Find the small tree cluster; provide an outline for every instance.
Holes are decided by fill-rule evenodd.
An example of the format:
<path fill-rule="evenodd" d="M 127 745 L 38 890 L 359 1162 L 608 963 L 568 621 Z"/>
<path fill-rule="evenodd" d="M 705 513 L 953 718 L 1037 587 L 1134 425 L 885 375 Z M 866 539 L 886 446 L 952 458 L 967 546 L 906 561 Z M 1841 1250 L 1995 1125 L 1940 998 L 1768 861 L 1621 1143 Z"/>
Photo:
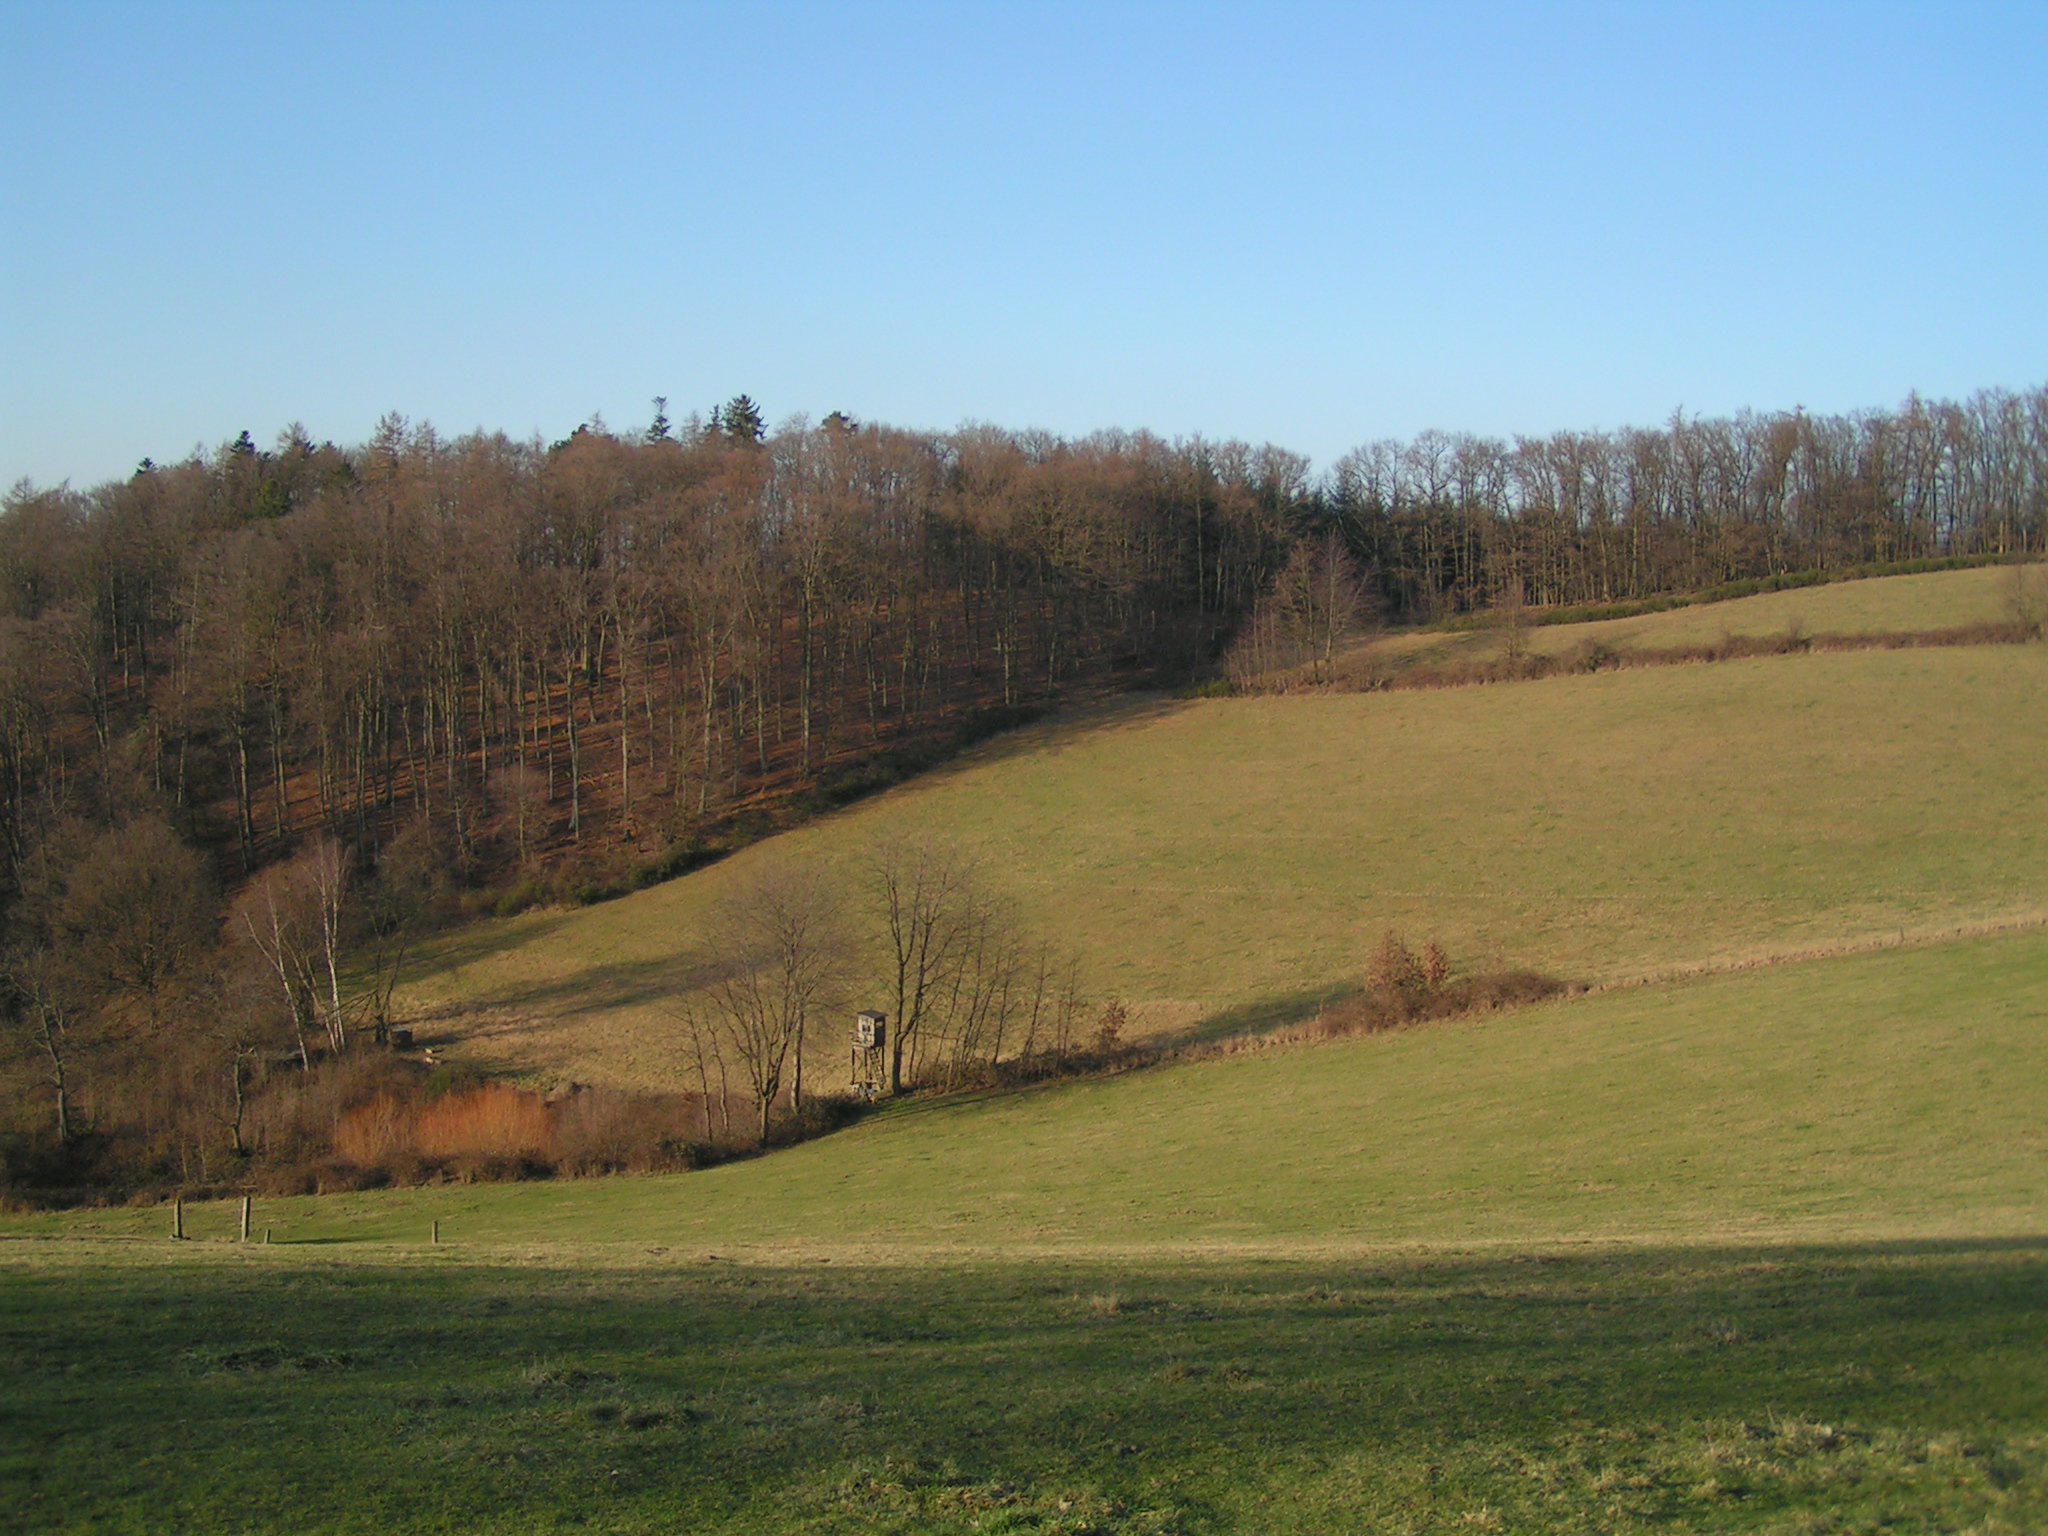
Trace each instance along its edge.
<path fill-rule="evenodd" d="M 1450 959 L 1441 944 L 1432 937 L 1417 952 L 1394 929 L 1386 929 L 1368 956 L 1366 971 L 1369 990 L 1383 1003 L 1405 1015 L 1420 1011 L 1432 996 L 1442 992 L 1450 978 Z"/>
<path fill-rule="evenodd" d="M 1042 1070 L 1075 1056 L 1085 1010 L 1076 961 L 1028 935 L 1012 903 L 990 888 L 978 866 L 955 847 L 902 837 L 871 848 L 859 879 L 845 883 L 793 864 L 770 866 L 727 896 L 706 925 L 707 946 L 675 1010 L 685 1070 L 697 1086 L 703 1138 L 708 1144 L 732 1139 L 732 1101 L 746 1103 L 753 1145 L 767 1146 L 778 1101 L 804 1121 L 806 1053 L 817 1053 L 820 1017 L 850 1018 L 857 987 L 887 1014 L 886 1086 L 892 1094 L 916 1087 L 954 1089 L 990 1080 L 1009 1062 Z M 1098 1021 L 1094 1049 L 1115 1045 L 1127 1015 L 1113 1002 Z"/>
<path fill-rule="evenodd" d="M 1284 567 L 1255 605 L 1225 657 L 1225 672 L 1240 691 L 1255 691 L 1281 684 L 1306 669 L 1310 683 L 1325 681 L 1338 649 L 1359 627 L 1372 608 L 1368 586 L 1335 528 L 1297 540 Z"/>

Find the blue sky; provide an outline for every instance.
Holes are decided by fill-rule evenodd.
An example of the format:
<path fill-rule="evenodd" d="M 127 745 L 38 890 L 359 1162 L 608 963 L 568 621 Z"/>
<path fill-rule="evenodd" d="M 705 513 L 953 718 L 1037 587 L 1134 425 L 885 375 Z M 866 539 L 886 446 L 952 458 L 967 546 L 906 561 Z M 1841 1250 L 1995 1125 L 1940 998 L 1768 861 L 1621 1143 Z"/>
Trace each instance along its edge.
<path fill-rule="evenodd" d="M 0 21 L 0 481 L 88 484 L 249 431 L 265 443 L 293 419 L 318 436 L 356 443 L 388 409 L 441 427 L 560 435 L 592 413 L 637 428 L 660 393 L 677 417 L 746 390 L 775 418 L 832 411 L 942 429 L 969 419 L 1074 433 L 1112 426 L 1277 441 L 1325 464 L 1358 442 L 1435 427 L 1513 435 L 1800 405 L 1827 412 L 2048 380 L 2048 6 L 893 6 L 117 5 L 7 0 Z"/>

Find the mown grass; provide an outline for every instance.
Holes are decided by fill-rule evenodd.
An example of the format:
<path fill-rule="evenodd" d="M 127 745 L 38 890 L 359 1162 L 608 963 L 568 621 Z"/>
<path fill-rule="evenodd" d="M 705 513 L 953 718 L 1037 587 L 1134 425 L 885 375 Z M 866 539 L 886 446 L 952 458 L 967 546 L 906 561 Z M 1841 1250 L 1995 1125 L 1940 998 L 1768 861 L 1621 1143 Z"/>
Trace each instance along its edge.
<path fill-rule="evenodd" d="M 45 1263 L 0 1268 L 0 1493 L 9 1530 L 1326 1532 L 1333 1531 L 2028 1531 L 2048 1520 L 2047 1246 L 2026 1242 L 1402 1256 L 1331 1262 L 1054 1263 L 789 1270 L 710 1265 L 601 1272 L 537 1264 L 323 1263 L 286 1248 L 221 1264 Z"/>
<path fill-rule="evenodd" d="M 659 1084 L 680 1080 L 671 999 L 698 945 L 705 907 L 761 859 L 797 857 L 853 878 L 875 839 L 907 831 L 970 847 L 1037 928 L 1085 957 L 1090 985 L 1131 1002 L 1137 1029 L 1159 1033 L 1295 997 L 1304 1006 L 1360 981 L 1366 954 L 1384 928 L 1440 937 L 1462 964 L 1534 967 L 1588 982 L 2037 913 L 2048 906 L 2048 820 L 2032 813 L 2048 753 L 2048 646 L 1802 655 L 1437 692 L 1155 702 L 1017 733 L 955 766 L 686 879 L 597 908 L 480 924 L 443 941 L 403 997 L 429 1038 L 543 1075 Z"/>

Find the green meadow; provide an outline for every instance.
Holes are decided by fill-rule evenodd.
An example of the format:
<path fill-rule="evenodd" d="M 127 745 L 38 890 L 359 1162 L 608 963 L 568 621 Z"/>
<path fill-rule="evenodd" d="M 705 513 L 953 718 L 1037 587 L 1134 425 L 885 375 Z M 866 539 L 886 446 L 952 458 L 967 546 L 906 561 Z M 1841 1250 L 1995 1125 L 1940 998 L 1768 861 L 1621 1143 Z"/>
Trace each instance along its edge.
<path fill-rule="evenodd" d="M 1398 1531 L 2028 1531 L 2048 1520 L 2048 1129 L 2048 934 L 2023 932 L 1622 989 L 1432 1030 L 1220 1056 L 1124 1077 L 888 1112 L 823 1142 L 697 1175 L 259 1201 L 247 1247 L 228 1204 L 187 1208 L 189 1243 L 169 1243 L 164 1208 L 9 1219 L 0 1248 L 0 1477 L 21 1530 Z"/>
<path fill-rule="evenodd" d="M 1429 692 L 1152 702 L 1016 733 L 954 766 L 680 881 L 601 906 L 478 924 L 435 949 L 404 998 L 426 1039 L 541 1078 L 679 1083 L 672 997 L 699 944 L 706 907 L 763 860 L 797 860 L 853 883 L 877 839 L 909 833 L 972 850 L 1032 927 L 1083 957 L 1092 990 L 1125 998 L 1142 1032 L 1205 1035 L 1299 1016 L 1360 982 L 1365 952 L 1384 929 L 1440 938 L 1461 966 L 1527 966 L 1591 984 L 2034 917 L 2048 909 L 2048 818 L 2038 814 L 2048 745 L 2048 647 L 1998 647 L 1798 655 Z"/>
<path fill-rule="evenodd" d="M 179 1244 L 164 1206 L 0 1216 L 0 1528 L 39 1531 L 1168 1532 L 2035 1532 L 2048 1521 L 2048 647 L 1803 654 L 1431 692 L 1140 703 L 1054 721 L 693 877 L 604 906 L 476 925 L 437 945 L 406 1000 L 425 1035 L 536 1076 L 672 1082 L 669 1000 L 711 903 L 757 861 L 792 857 L 846 879 L 878 837 L 905 831 L 959 842 L 1179 1056 L 1125 1075 L 889 1106 L 829 1138 L 694 1174 L 257 1199 L 247 1245 L 232 1202 L 187 1205 Z M 1538 1006 L 1379 1035 L 1275 1044 L 1254 1037 L 1359 984 L 1364 951 L 1384 927 L 1440 937 L 1464 965 L 1535 965 L 1593 988 Z M 1779 595 L 1877 605 L 1963 602 L 1970 572 Z"/>
<path fill-rule="evenodd" d="M 602 1271 L 572 1260 L 428 1263 L 411 1257 L 151 1265 L 90 1258 L 6 1266 L 1 1321 L 0 1486 L 9 1530 L 615 1532 L 2028 1532 L 2048 1521 L 2048 1393 L 2041 1368 L 2048 1252 L 2035 1243 L 1553 1249 L 1322 1261 L 1051 1262 L 768 1268 L 698 1264 Z"/>
<path fill-rule="evenodd" d="M 1129 1254 L 1363 1254 L 1392 1245 L 2024 1237 L 2048 1230 L 2048 932 L 2035 930 L 1604 991 L 1502 1015 L 1384 1035 L 1228 1054 L 1105 1079 L 941 1101 L 908 1101 L 840 1134 L 751 1161 L 665 1178 L 458 1186 L 258 1202 L 255 1221 L 280 1244 L 424 1244 L 436 1219 L 450 1249 L 569 1246 L 579 1253 L 786 1261 Z M 163 1207 L 10 1218 L 10 1232 L 153 1242 L 167 1230 Z M 236 1212 L 226 1204 L 186 1210 L 195 1240 L 231 1237 Z"/>

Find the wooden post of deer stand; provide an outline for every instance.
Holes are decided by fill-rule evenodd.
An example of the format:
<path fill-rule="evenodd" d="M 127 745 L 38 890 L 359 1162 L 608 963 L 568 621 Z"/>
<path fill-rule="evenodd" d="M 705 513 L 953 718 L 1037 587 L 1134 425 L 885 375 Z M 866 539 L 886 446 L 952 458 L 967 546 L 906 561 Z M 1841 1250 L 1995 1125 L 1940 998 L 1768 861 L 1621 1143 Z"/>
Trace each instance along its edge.
<path fill-rule="evenodd" d="M 173 1240 L 181 1240 L 185 1237 L 182 1215 L 182 1196 L 174 1196 L 174 1201 L 172 1231 L 171 1235 Z"/>

